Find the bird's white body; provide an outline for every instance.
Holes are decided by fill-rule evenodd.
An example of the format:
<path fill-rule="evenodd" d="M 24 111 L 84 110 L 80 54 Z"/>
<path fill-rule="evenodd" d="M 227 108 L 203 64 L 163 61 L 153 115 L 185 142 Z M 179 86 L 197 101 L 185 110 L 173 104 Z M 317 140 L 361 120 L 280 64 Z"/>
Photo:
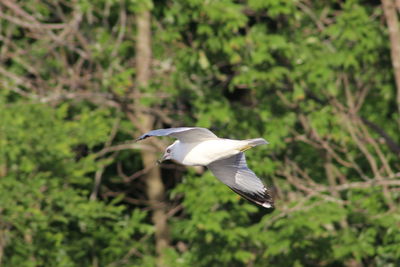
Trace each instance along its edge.
<path fill-rule="evenodd" d="M 240 153 L 242 148 L 249 144 L 247 140 L 239 140 L 225 139 L 220 138 L 216 139 L 206 140 L 199 143 L 183 143 L 178 140 L 173 145 L 173 151 L 179 152 L 173 154 L 172 158 L 182 164 L 192 166 L 197 165 L 206 166 L 215 161 L 218 160 L 230 157 L 239 153 Z"/>
<path fill-rule="evenodd" d="M 196 127 L 179 127 L 177 128 L 159 129 L 151 131 L 141 136 L 136 140 L 142 140 L 148 137 L 155 136 L 171 136 L 179 139 L 167 148 L 161 160 L 173 160 L 185 165 L 196 166 L 194 165 L 206 166 L 218 179 L 229 187 L 235 192 L 247 199 L 257 204 L 266 208 L 273 208 L 273 199 L 271 193 L 264 185 L 260 179 L 247 167 L 244 151 L 255 146 L 269 143 L 262 138 L 257 138 L 245 140 L 236 140 L 219 138 L 213 133 L 207 129 Z"/>

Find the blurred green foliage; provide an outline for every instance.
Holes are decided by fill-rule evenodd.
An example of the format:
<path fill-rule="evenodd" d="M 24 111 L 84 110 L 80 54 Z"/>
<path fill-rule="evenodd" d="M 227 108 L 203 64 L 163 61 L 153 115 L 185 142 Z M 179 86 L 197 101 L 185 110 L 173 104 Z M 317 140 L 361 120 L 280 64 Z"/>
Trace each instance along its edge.
<path fill-rule="evenodd" d="M 154 117 L 154 128 L 194 125 L 211 128 L 218 136 L 241 139 L 263 136 L 271 145 L 247 151 L 248 165 L 276 191 L 276 210 L 270 213 L 240 198 L 207 172 L 202 173 L 171 167 L 163 169 L 171 242 L 164 259 L 164 266 L 398 266 L 400 257 L 399 172 L 399 117 L 395 101 L 396 91 L 390 59 L 390 44 L 380 5 L 375 1 L 283 1 L 279 0 L 219 1 L 95 1 L 81 0 L 72 2 L 59 0 L 48 2 L 26 1 L 17 3 L 42 25 L 64 25 L 54 29 L 29 27 L 15 20 L 1 19 L 1 29 L 0 108 L 0 263 L 5 266 L 154 266 L 156 261 L 154 229 L 142 179 L 124 177 L 123 173 L 136 174 L 143 166 L 137 148 L 112 153 L 103 149 L 123 144 L 140 134 L 140 125 L 132 124 L 126 111 L 131 103 L 142 103 Z M 152 30 L 153 72 L 150 84 L 130 94 L 134 85 L 135 13 L 150 7 L 152 14 Z M 31 17 L 22 18 L 10 5 L 0 4 L 8 15 L 34 24 Z M 95 178 L 99 172 L 102 179 L 98 197 L 92 198 Z"/>
<path fill-rule="evenodd" d="M 100 166 L 91 153 L 79 154 L 77 147 L 84 144 L 90 152 L 94 147 L 104 142 L 110 129 L 110 119 L 107 110 L 92 111 L 84 108 L 69 118 L 65 104 L 53 109 L 44 105 L 19 102 L 7 104 L 1 101 L 2 118 L 0 126 L 2 146 L 1 153 L 1 164 L 7 168 L 5 176 L 1 177 L 0 187 L 1 217 L 1 228 L 2 240 L 6 245 L 4 249 L 4 266 L 77 266 L 91 266 L 94 257 L 103 264 L 111 263 L 122 257 L 131 249 L 146 251 L 152 248 L 131 238 L 136 235 L 144 235 L 153 233 L 152 226 L 143 221 L 147 213 L 136 208 L 132 212 L 118 202 L 89 201 L 88 198 L 91 188 L 93 172 Z"/>

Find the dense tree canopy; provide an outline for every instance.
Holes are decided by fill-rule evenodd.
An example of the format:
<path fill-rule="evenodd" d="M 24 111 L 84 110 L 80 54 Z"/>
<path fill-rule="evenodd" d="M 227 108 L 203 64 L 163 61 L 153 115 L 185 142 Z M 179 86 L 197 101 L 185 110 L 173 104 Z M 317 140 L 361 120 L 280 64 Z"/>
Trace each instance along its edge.
<path fill-rule="evenodd" d="M 84 0 L 21 1 L 1 0 L 0 8 L 0 266 L 363 266 L 398 266 L 400 262 L 400 82 L 400 31 L 398 27 L 400 9 L 393 0 L 371 1 L 354 0 L 346 1 L 220 0 L 216 1 Z M 136 144 L 133 139 L 152 128 L 198 126 L 210 128 L 219 136 L 235 139 L 262 137 L 271 143 L 246 152 L 249 166 L 274 191 L 276 207 L 273 211 L 258 207 L 236 195 L 205 169 L 179 166 L 171 162 L 156 166 L 155 161 L 172 139 L 152 138 Z"/>

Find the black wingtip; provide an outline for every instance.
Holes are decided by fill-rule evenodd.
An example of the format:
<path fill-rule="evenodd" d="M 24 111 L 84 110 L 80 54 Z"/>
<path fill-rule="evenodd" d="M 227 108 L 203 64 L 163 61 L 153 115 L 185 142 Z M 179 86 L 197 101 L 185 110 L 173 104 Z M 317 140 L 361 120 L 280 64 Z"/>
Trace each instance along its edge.
<path fill-rule="evenodd" d="M 262 195 L 258 194 L 253 194 L 246 192 L 237 190 L 237 189 L 230 187 L 232 190 L 247 200 L 260 206 L 269 210 L 271 210 L 275 209 L 273 199 L 268 190 L 268 189 L 265 188 L 265 190 L 263 194 Z"/>
<path fill-rule="evenodd" d="M 134 140 L 134 142 L 137 142 L 145 139 L 151 136 L 147 135 L 143 135 Z"/>

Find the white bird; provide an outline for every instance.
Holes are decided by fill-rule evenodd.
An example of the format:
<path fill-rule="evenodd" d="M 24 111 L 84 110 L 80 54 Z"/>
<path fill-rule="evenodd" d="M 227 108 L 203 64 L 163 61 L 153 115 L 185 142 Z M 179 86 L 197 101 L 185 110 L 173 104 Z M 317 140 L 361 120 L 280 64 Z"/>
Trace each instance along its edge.
<path fill-rule="evenodd" d="M 184 165 L 199 166 L 206 166 L 218 179 L 244 198 L 266 208 L 274 208 L 274 205 L 270 190 L 266 188 L 260 179 L 247 167 L 244 151 L 257 145 L 268 144 L 268 142 L 262 138 L 258 138 L 245 140 L 236 140 L 219 138 L 209 130 L 205 128 L 195 127 L 180 127 L 173 128 L 153 130 L 139 137 L 136 141 L 142 140 L 152 136 L 170 136 L 178 139 L 171 145 L 167 147 L 163 156 L 160 161 L 169 160 L 175 161 Z"/>

